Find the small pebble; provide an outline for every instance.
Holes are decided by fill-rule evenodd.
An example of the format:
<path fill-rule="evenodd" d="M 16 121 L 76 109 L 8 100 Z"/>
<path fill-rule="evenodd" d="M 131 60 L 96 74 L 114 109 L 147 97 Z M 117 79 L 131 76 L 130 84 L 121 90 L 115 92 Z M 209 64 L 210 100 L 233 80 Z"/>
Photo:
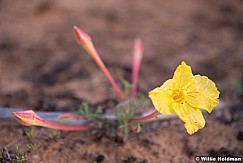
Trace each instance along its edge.
<path fill-rule="evenodd" d="M 96 160 L 97 163 L 101 163 L 102 162 L 105 160 L 105 156 L 101 155 L 98 155 L 97 159 Z"/>

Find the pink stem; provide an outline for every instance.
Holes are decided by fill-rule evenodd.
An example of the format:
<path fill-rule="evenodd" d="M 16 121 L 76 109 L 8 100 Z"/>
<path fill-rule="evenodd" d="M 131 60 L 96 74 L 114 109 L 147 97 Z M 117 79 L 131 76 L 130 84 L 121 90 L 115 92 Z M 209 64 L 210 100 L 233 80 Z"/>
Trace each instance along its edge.
<path fill-rule="evenodd" d="M 93 58 L 95 61 L 99 66 L 104 73 L 108 79 L 110 83 L 114 89 L 116 93 L 121 100 L 124 100 L 124 98 L 123 94 L 118 86 L 114 80 L 112 76 L 108 70 L 99 56 L 99 55 L 93 45 L 94 44 L 90 45 L 93 48 L 89 48 L 88 52 L 94 56 Z"/>
<path fill-rule="evenodd" d="M 139 122 L 148 120 L 153 118 L 161 114 L 157 111 L 155 111 L 153 112 L 152 113 L 148 115 L 143 117 L 131 118 L 130 121 L 133 122 Z"/>
<path fill-rule="evenodd" d="M 133 53 L 133 61 L 132 78 L 133 87 L 132 90 L 132 95 L 135 95 L 137 91 L 138 76 L 140 68 L 141 63 L 143 56 L 143 52 L 144 50 L 143 45 L 141 39 L 137 38 L 135 41 Z"/>
<path fill-rule="evenodd" d="M 124 100 L 124 97 L 122 92 L 118 86 L 117 85 L 110 73 L 104 64 L 95 48 L 92 42 L 91 37 L 78 27 L 74 26 L 74 34 L 79 44 L 88 52 L 98 65 L 104 73 L 108 79 L 115 91 L 118 96 L 121 100 Z"/>

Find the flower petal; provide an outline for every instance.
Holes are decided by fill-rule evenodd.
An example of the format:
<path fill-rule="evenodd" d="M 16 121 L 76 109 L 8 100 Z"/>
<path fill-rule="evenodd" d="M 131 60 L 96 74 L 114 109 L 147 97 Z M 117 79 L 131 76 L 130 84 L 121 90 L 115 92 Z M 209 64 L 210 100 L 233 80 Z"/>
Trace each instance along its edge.
<path fill-rule="evenodd" d="M 196 132 L 200 129 L 204 127 L 205 125 L 205 121 L 203 116 L 202 113 L 199 108 L 194 108 L 189 105 L 185 103 L 186 104 L 181 104 L 175 103 L 175 111 L 176 113 L 183 122 L 185 122 L 185 127 L 188 133 L 191 135 Z"/>
<path fill-rule="evenodd" d="M 173 87 L 175 88 L 182 89 L 186 89 L 189 84 L 190 86 L 190 84 L 195 82 L 195 79 L 192 73 L 191 67 L 189 66 L 183 61 L 176 69 L 176 70 L 173 77 L 174 82 Z"/>
<path fill-rule="evenodd" d="M 195 76 L 197 89 L 196 91 L 194 86 L 188 88 L 188 102 L 191 106 L 203 109 L 209 112 L 210 113 L 212 112 L 213 108 L 217 106 L 219 102 L 218 97 L 219 99 L 219 92 L 216 87 L 214 82 L 209 79 L 208 77 L 204 76 L 197 75 Z"/>
<path fill-rule="evenodd" d="M 156 88 L 153 90 L 149 92 L 149 97 L 151 98 L 152 102 L 155 107 L 155 109 L 159 112 L 163 114 L 170 114 L 174 113 L 174 109 L 173 109 L 171 104 L 173 103 L 173 99 L 171 95 L 168 91 L 162 89 L 163 85 L 160 87 Z"/>

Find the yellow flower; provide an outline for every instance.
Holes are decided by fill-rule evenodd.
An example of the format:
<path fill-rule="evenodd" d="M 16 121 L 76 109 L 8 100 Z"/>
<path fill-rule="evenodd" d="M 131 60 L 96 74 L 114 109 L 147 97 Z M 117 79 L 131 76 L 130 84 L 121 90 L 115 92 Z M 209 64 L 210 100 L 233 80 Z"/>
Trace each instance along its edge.
<path fill-rule="evenodd" d="M 213 108 L 217 106 L 219 102 L 218 97 L 219 99 L 219 92 L 216 87 L 215 83 L 205 76 L 195 75 L 195 77 L 192 73 L 191 67 L 189 66 L 183 61 L 177 68 L 172 79 L 167 80 L 162 86 L 158 87 L 153 90 L 149 92 L 149 97 L 150 97 L 155 108 L 159 113 L 166 114 L 171 114 L 176 113 L 179 117 L 185 124 L 185 127 L 188 133 L 191 135 L 199 130 L 205 126 L 205 121 L 202 113 L 200 109 L 204 109 L 210 113 L 213 109 Z"/>

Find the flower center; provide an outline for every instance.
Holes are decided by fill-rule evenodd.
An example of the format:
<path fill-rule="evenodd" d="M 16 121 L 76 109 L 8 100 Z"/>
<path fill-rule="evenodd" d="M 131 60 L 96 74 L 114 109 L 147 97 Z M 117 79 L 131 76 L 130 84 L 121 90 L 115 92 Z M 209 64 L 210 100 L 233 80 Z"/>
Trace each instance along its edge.
<path fill-rule="evenodd" d="M 174 90 L 173 89 L 172 96 L 175 102 L 179 103 L 183 103 L 185 100 L 185 91 L 181 90 L 176 90 L 178 89 Z"/>

